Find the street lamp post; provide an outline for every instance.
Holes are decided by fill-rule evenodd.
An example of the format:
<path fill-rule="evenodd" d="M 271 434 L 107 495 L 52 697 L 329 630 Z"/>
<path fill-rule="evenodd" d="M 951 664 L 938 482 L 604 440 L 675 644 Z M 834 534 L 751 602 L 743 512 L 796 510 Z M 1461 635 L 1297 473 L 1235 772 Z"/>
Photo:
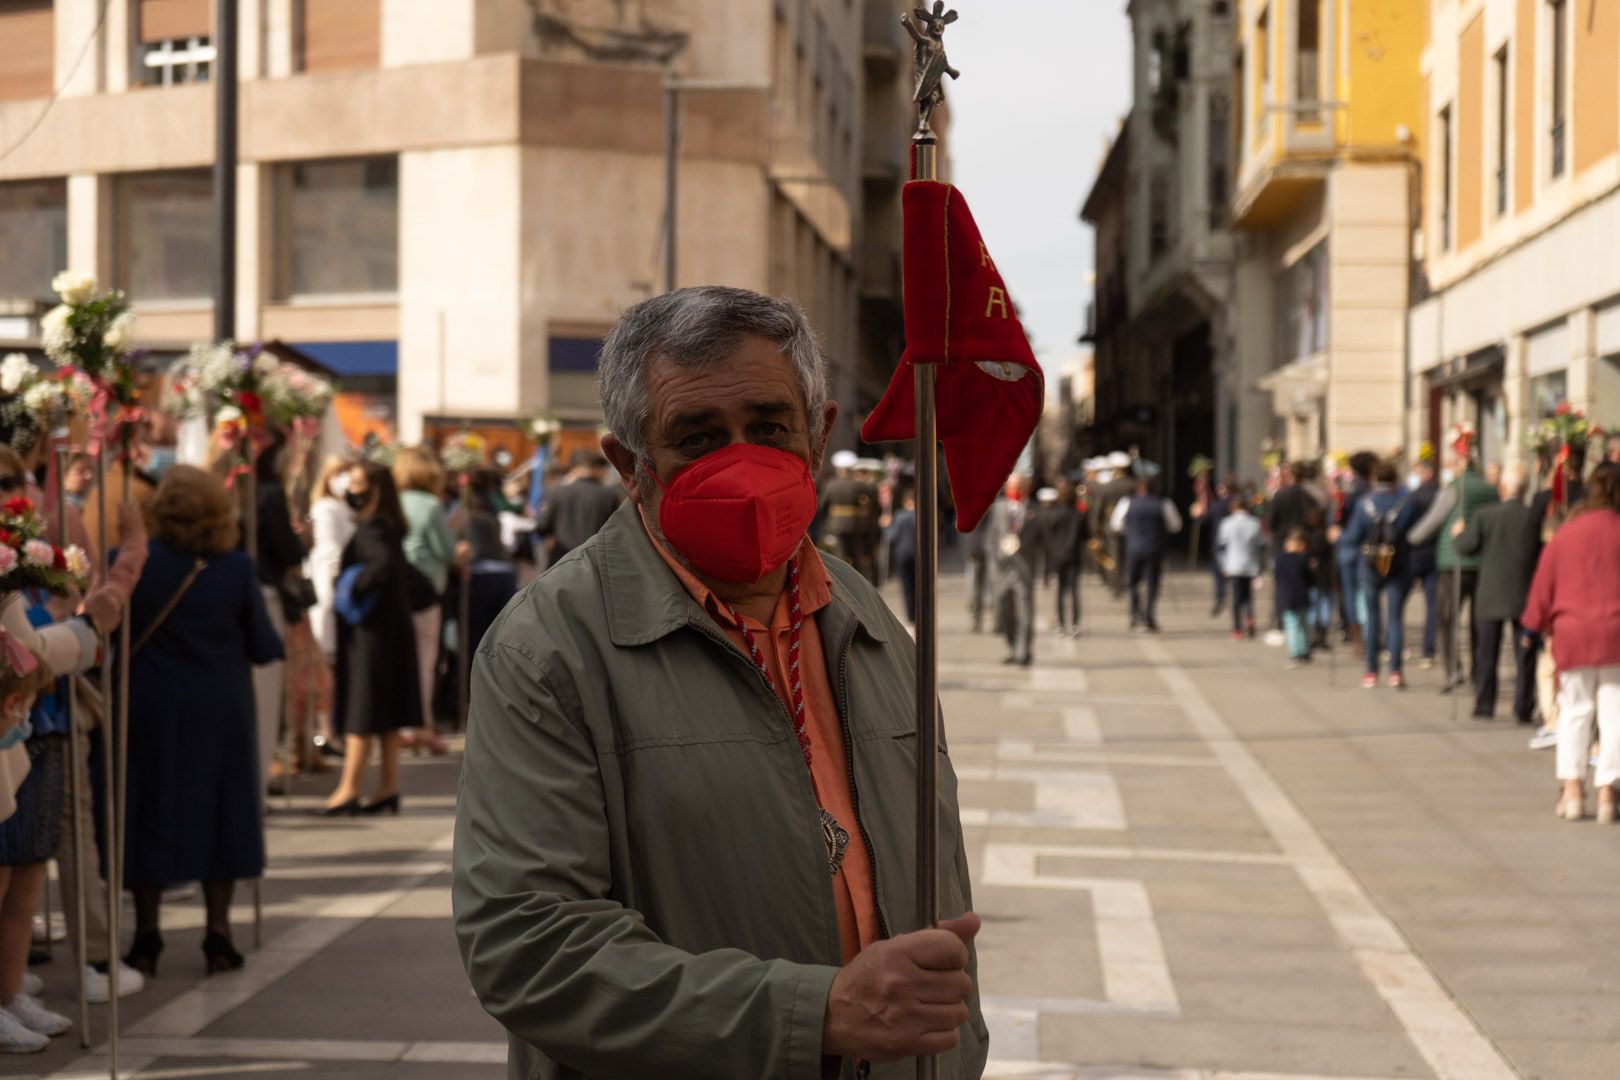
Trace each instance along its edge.
<path fill-rule="evenodd" d="M 216 290 L 214 300 L 214 336 L 217 341 L 233 340 L 236 332 L 236 236 L 237 202 L 236 168 L 238 153 L 238 0 L 216 0 L 215 51 L 216 148 L 213 170 L 217 256 Z"/>

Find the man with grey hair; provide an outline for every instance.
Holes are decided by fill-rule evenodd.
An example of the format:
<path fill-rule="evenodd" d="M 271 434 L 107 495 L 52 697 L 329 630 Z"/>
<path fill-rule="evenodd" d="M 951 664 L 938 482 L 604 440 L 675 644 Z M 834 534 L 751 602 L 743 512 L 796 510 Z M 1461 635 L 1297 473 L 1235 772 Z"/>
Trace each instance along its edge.
<path fill-rule="evenodd" d="M 1536 564 L 1538 523 L 1525 503 L 1529 477 L 1524 465 L 1511 464 L 1503 472 L 1499 487 L 1501 502 L 1481 509 L 1465 522 L 1460 520 L 1452 526 L 1456 551 L 1464 557 L 1478 557 L 1479 567 L 1475 599 L 1478 623 L 1473 669 L 1475 697 L 1473 717 L 1480 720 L 1493 720 L 1498 696 L 1498 665 L 1504 628 L 1510 626 L 1516 670 L 1513 712 L 1519 723 L 1531 724 L 1535 708 L 1535 652 L 1525 644 L 1520 622 Z"/>
<path fill-rule="evenodd" d="M 468 973 L 484 1007 L 509 1030 L 512 1078 L 645 1077 L 897 1078 L 915 1074 L 909 1057 L 939 1053 L 941 1078 L 979 1078 L 989 1040 L 978 1003 L 969 881 L 950 760 L 941 756 L 941 905 L 950 920 L 906 933 L 916 908 L 912 640 L 872 587 L 848 565 L 820 555 L 804 534 L 818 503 L 813 483 L 835 415 L 815 337 L 797 305 L 737 289 L 704 286 L 661 295 L 625 311 L 604 342 L 598 380 L 609 429 L 602 446 L 631 495 L 604 528 L 519 595 L 478 648 L 455 840 L 454 920 Z"/>

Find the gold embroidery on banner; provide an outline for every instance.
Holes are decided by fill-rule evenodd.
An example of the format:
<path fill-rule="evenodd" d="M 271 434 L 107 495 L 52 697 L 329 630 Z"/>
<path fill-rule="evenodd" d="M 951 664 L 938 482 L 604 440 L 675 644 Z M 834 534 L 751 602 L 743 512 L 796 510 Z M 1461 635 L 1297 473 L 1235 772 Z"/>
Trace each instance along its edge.
<path fill-rule="evenodd" d="M 991 315 L 992 311 L 999 308 L 1001 318 L 1005 320 L 1009 318 L 1009 314 L 1006 293 L 1002 287 L 991 286 L 989 290 L 984 317 L 988 319 Z"/>
<path fill-rule="evenodd" d="M 994 272 L 998 272 L 995 264 L 988 251 L 987 246 L 981 239 L 980 244 L 981 268 L 987 266 Z"/>

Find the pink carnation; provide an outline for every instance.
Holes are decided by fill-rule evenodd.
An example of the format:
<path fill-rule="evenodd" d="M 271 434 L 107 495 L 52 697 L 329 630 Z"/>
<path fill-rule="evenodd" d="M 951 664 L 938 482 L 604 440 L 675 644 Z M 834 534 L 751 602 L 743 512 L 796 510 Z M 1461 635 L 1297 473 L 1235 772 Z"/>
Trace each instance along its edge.
<path fill-rule="evenodd" d="M 4 545 L 0 545 L 0 575 L 9 574 L 15 569 L 18 563 L 18 554 L 14 548 Z"/>
<path fill-rule="evenodd" d="M 23 551 L 24 558 L 29 564 L 48 568 L 54 566 L 55 552 L 50 544 L 40 539 L 31 539 L 24 544 Z"/>

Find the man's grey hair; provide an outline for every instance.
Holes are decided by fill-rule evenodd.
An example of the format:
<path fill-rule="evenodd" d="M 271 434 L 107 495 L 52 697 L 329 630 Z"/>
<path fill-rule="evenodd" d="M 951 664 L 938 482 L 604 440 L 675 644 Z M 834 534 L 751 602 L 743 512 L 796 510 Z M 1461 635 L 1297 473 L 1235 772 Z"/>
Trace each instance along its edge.
<path fill-rule="evenodd" d="M 821 416 L 828 399 L 828 379 L 820 347 L 805 312 L 792 300 L 771 298 L 748 290 L 718 286 L 702 286 L 681 289 L 638 303 L 621 314 L 604 341 L 597 372 L 598 391 L 607 426 L 619 443 L 641 458 L 647 457 L 646 427 L 651 411 L 646 388 L 646 369 L 654 357 L 661 357 L 681 366 L 699 366 L 715 363 L 732 353 L 744 337 L 757 336 L 774 343 L 795 370 L 805 408 L 812 450 L 819 451 L 822 441 Z"/>

